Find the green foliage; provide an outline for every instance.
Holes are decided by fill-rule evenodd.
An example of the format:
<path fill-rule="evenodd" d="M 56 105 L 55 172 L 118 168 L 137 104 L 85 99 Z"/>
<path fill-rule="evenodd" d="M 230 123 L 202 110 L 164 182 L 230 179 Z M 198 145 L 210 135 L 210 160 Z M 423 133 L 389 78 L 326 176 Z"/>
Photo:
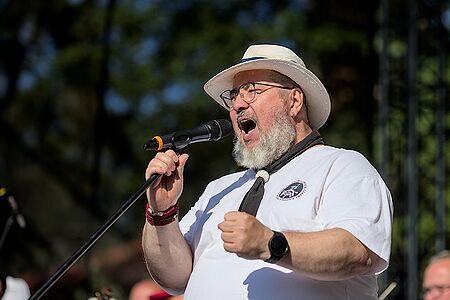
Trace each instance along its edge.
<path fill-rule="evenodd" d="M 214 118 L 227 118 L 227 113 L 203 92 L 203 84 L 213 75 L 238 61 L 248 45 L 258 43 L 277 43 L 289 46 L 298 53 L 326 85 L 332 100 L 333 114 L 321 131 L 328 144 L 359 150 L 375 163 L 381 162 L 378 116 L 379 93 L 378 62 L 381 46 L 379 27 L 380 12 L 375 2 L 353 1 L 222 1 L 131 1 L 30 1 L 9 0 L 0 4 L 0 177 L 0 184 L 5 185 L 13 192 L 20 203 L 29 225 L 23 233 L 14 227 L 0 256 L 0 271 L 35 278 L 34 290 L 114 212 L 143 183 L 145 167 L 152 155 L 142 150 L 143 142 L 154 135 L 194 127 Z M 419 248 L 421 256 L 430 256 L 436 233 L 435 215 L 437 158 L 436 123 L 438 58 L 437 51 L 440 42 L 448 46 L 448 28 L 443 39 L 437 33 L 435 4 L 424 0 L 418 22 L 419 48 L 416 96 L 420 105 L 417 119 L 419 187 Z M 387 181 L 394 197 L 395 210 L 394 233 L 390 278 L 404 277 L 404 258 L 407 254 L 406 227 L 407 207 L 405 170 L 407 109 L 406 58 L 408 49 L 405 10 L 402 3 L 392 2 L 389 29 L 389 115 L 388 119 L 389 165 Z M 103 285 L 114 287 L 119 295 L 124 297 L 133 283 L 146 275 L 145 267 L 129 273 L 123 271 L 133 258 L 132 254 L 120 256 L 113 265 L 106 258 L 116 256 L 115 247 L 139 241 L 143 220 L 145 199 L 140 199 L 93 247 L 46 299 L 84 299 Z M 181 205 L 182 215 L 193 204 L 209 181 L 237 169 L 231 157 L 232 137 L 219 142 L 191 146 L 184 150 L 191 155 L 186 170 L 186 184 Z M 444 84 L 448 90 L 450 70 L 447 63 Z M 450 117 L 446 112 L 445 128 L 448 135 Z M 445 142 L 445 153 L 449 153 L 449 143 Z M 447 196 L 450 186 L 446 184 L 445 191 Z"/>

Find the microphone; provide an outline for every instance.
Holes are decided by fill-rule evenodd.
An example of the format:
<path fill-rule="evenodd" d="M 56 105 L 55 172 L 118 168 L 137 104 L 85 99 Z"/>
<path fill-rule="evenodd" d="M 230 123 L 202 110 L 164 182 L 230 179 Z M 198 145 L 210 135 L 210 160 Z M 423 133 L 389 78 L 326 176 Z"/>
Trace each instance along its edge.
<path fill-rule="evenodd" d="M 194 143 L 212 141 L 217 141 L 229 135 L 232 131 L 232 125 L 227 119 L 219 119 L 217 120 L 213 120 L 192 129 L 173 133 L 161 136 L 155 136 L 146 142 L 143 147 L 146 151 L 152 150 L 159 151 L 171 148 L 175 150 L 180 150 L 190 144 Z"/>
<path fill-rule="evenodd" d="M 25 217 L 21 214 L 18 204 L 13 196 L 14 195 L 9 194 L 6 188 L 1 186 L 0 191 L 0 199 L 5 197 L 7 200 L 11 209 L 12 213 L 12 215 L 14 218 L 19 227 L 23 229 L 24 228 L 26 227 Z"/>

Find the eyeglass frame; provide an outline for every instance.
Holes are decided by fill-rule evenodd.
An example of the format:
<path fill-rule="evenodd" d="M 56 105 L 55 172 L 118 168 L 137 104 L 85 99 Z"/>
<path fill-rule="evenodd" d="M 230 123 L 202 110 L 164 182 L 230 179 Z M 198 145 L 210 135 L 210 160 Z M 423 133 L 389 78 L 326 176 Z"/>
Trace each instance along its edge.
<path fill-rule="evenodd" d="M 239 92 L 243 86 L 251 84 L 255 90 L 253 98 L 251 100 L 247 100 L 242 96 L 241 97 L 244 102 L 248 104 L 255 102 L 257 97 L 256 96 L 257 94 L 261 94 L 264 92 L 273 88 L 290 89 L 294 89 L 299 87 L 295 86 L 293 87 L 281 86 L 272 84 L 257 82 L 247 82 L 239 86 L 239 88 L 235 89 L 229 89 L 222 92 L 219 96 L 221 99 L 224 105 L 228 110 L 232 110 L 234 105 L 233 103 L 236 99 L 238 95 L 241 95 Z M 233 92 L 234 90 L 236 94 L 236 95 L 233 100 L 230 98 L 224 96 L 224 94 L 228 92 L 229 93 Z M 269 86 L 270 87 L 264 90 L 256 89 L 256 84 L 265 86 Z M 248 94 L 250 92 L 247 92 L 247 96 Z"/>

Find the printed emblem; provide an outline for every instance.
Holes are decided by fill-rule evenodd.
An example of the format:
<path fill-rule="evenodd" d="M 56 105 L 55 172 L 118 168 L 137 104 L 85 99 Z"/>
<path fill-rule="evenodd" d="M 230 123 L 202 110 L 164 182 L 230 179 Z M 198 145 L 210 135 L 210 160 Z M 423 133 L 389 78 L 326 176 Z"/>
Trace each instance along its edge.
<path fill-rule="evenodd" d="M 293 183 L 292 183 L 283 189 L 277 196 L 278 199 L 284 201 L 288 201 L 292 199 L 300 196 L 305 192 L 306 188 L 306 182 L 302 181 L 297 181 Z"/>

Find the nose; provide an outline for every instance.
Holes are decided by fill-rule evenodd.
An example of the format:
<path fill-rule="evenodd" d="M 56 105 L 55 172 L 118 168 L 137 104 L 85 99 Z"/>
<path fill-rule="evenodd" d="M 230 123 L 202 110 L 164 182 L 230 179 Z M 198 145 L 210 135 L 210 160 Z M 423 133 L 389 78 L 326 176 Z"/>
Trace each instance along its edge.
<path fill-rule="evenodd" d="M 438 297 L 441 295 L 436 289 L 433 289 L 429 291 L 424 295 L 424 300 L 432 300 L 439 299 Z"/>
<path fill-rule="evenodd" d="M 232 108 L 238 112 L 249 107 L 249 104 L 245 101 L 244 100 L 240 93 L 239 92 L 232 104 Z"/>

